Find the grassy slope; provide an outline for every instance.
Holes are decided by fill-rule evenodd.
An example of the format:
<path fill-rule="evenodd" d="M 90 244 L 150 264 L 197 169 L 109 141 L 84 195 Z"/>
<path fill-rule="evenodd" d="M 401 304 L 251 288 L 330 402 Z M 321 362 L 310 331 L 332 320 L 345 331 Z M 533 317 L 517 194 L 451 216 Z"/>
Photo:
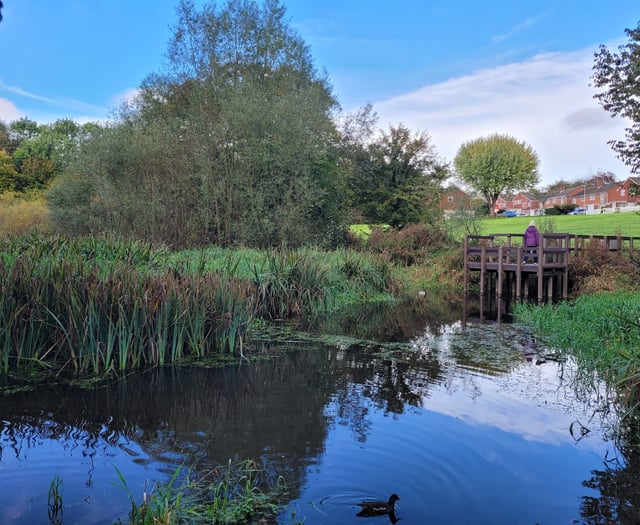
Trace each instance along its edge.
<path fill-rule="evenodd" d="M 566 233 L 588 235 L 618 235 L 640 237 L 640 215 L 633 212 L 624 213 L 589 215 L 561 216 L 547 216 L 535 218 L 536 223 L 542 232 Z M 481 219 L 481 235 L 504 233 L 523 233 L 532 217 L 522 217 L 506 218 L 501 217 Z"/>

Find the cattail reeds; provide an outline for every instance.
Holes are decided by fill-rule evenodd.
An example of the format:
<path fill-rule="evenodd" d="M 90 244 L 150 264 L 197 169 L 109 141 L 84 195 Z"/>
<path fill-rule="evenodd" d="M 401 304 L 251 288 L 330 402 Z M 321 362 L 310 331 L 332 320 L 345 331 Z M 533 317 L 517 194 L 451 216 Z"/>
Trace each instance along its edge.
<path fill-rule="evenodd" d="M 104 245 L 84 239 L 76 241 L 46 238 L 43 242 L 27 245 L 21 240 L 4 242 L 0 262 L 0 363 L 4 374 L 24 371 L 35 366 L 53 366 L 62 372 L 72 372 L 77 375 L 97 375 L 144 366 L 158 366 L 176 362 L 187 356 L 201 357 L 215 353 L 238 353 L 249 327 L 250 316 L 246 285 L 234 278 L 201 272 L 178 274 L 172 271 L 160 272 L 147 246 L 121 243 Z"/>

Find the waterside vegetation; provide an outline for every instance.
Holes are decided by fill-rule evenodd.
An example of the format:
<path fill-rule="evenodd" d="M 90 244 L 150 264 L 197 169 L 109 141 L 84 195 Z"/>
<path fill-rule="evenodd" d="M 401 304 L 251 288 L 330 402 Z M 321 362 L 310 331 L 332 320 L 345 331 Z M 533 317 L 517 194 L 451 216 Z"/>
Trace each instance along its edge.
<path fill-rule="evenodd" d="M 10 383 L 53 376 L 62 379 L 85 377 L 99 378 L 137 368 L 213 358 L 238 359 L 244 358 L 252 327 L 260 320 L 286 319 L 325 311 L 343 302 L 390 299 L 399 287 L 399 275 L 385 256 L 342 250 L 323 256 L 311 249 L 280 249 L 232 252 L 218 249 L 173 254 L 145 243 L 102 239 L 28 235 L 6 238 L 0 243 L 0 375 Z"/>
<path fill-rule="evenodd" d="M 532 327 L 547 343 L 566 355 L 575 356 L 584 376 L 595 373 L 601 377 L 616 390 L 618 400 L 626 418 L 637 418 L 640 405 L 640 359 L 638 353 L 640 341 L 640 322 L 637 315 L 640 310 L 640 293 L 619 292 L 611 293 L 584 294 L 572 301 L 553 305 L 535 306 L 524 304 L 516 305 L 515 311 L 518 321 Z M 637 435 L 634 442 L 640 446 Z"/>

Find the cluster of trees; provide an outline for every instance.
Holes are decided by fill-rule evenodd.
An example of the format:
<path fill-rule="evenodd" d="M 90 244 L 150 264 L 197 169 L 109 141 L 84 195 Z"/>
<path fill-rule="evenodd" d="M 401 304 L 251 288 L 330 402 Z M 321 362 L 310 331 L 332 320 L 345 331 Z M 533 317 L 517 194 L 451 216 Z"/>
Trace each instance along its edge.
<path fill-rule="evenodd" d="M 327 77 L 317 72 L 304 39 L 285 21 L 285 9 L 279 0 L 228 0 L 225 5 L 206 4 L 198 10 L 192 0 L 180 0 L 177 19 L 163 69 L 145 78 L 134 101 L 121 107 L 110 123 L 80 125 L 68 119 L 41 126 L 27 119 L 0 125 L 0 192 L 46 189 L 53 225 L 71 234 L 109 232 L 182 247 L 206 244 L 263 246 L 339 243 L 350 222 L 386 223 L 398 228 L 416 222 L 438 223 L 441 183 L 450 175 L 449 166 L 439 158 L 427 132 L 413 133 L 401 124 L 376 133 L 377 118 L 370 105 L 351 115 L 342 115 Z M 491 135 L 462 144 L 453 162 L 459 180 L 485 197 L 488 209 L 493 211 L 496 198 L 505 192 L 532 189 L 538 181 L 538 157 L 531 147 L 507 135 Z M 631 68 L 640 61 L 640 29 L 627 31 L 631 41 L 616 56 L 603 47 L 597 55 L 593 74 L 596 86 L 608 88 L 597 96 L 608 111 L 629 117 L 635 124 L 628 132 L 628 141 L 612 145 L 633 170 L 640 167 L 640 104 L 633 95 L 638 86 Z"/>
<path fill-rule="evenodd" d="M 61 119 L 52 124 L 40 125 L 34 121 L 24 118 L 8 124 L 0 121 L 0 193 L 9 191 L 22 192 L 45 189 L 56 175 L 64 171 L 75 157 L 82 143 L 90 137 L 97 125 L 91 124 L 80 125 L 69 119 Z"/>
<path fill-rule="evenodd" d="M 8 157 L 5 190 L 21 190 L 56 179 L 47 192 L 52 221 L 59 229 L 76 234 L 107 232 L 181 246 L 242 244 L 260 247 L 282 244 L 299 245 L 304 243 L 337 244 L 353 219 L 401 225 L 432 219 L 429 204 L 448 172 L 426 133 L 414 134 L 400 124 L 377 136 L 374 132 L 376 116 L 369 107 L 343 119 L 327 78 L 315 70 L 308 48 L 298 33 L 285 22 L 285 10 L 279 0 L 252 1 L 230 0 L 221 8 L 212 3 L 197 10 L 192 0 L 182 0 L 177 8 L 178 20 L 168 47 L 165 68 L 146 77 L 135 100 L 121 108 L 109 124 L 78 126 L 67 120 L 33 130 L 26 120 L 7 126 L 7 143 L 0 146 Z M 41 161 L 39 177 L 27 176 L 26 157 Z"/>

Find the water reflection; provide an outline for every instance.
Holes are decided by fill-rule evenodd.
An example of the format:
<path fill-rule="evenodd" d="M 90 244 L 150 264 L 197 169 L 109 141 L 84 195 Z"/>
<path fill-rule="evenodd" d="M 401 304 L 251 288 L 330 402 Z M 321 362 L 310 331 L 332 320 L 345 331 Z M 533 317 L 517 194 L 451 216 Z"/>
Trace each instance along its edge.
<path fill-rule="evenodd" d="M 291 511 L 307 523 L 370 523 L 356 516 L 358 500 L 386 498 L 392 491 L 401 494 L 396 517 L 418 523 L 429 517 L 433 523 L 566 523 L 581 516 L 589 523 L 607 523 L 602 516 L 625 511 L 620 502 L 637 503 L 633 485 L 622 485 L 622 472 L 632 473 L 637 463 L 629 459 L 623 466 L 601 470 L 603 454 L 614 454 L 593 397 L 575 387 L 572 365 L 544 359 L 545 351 L 529 335 L 508 324 L 445 322 L 418 307 L 405 307 L 396 321 L 388 312 L 372 312 L 378 343 L 365 330 L 364 318 L 353 314 L 334 321 L 334 330 L 361 330 L 368 342 L 323 345 L 291 344 L 288 352 L 248 365 L 224 369 L 155 369 L 90 391 L 58 387 L 0 398 L 0 487 L 20 486 L 20 491 L 0 491 L 0 523 L 38 523 L 46 514 L 46 490 L 56 473 L 64 480 L 65 522 L 110 523 L 127 514 L 127 495 L 111 485 L 119 468 L 137 500 L 157 480 L 167 479 L 181 463 L 203 468 L 225 463 L 231 458 L 252 458 L 260 461 L 270 476 L 283 475 L 291 487 L 291 508 L 280 517 L 281 524 L 291 521 Z M 592 430 L 577 444 L 570 435 L 569 427 L 577 420 Z M 544 508 L 531 507 L 530 500 L 545 501 Z"/>

